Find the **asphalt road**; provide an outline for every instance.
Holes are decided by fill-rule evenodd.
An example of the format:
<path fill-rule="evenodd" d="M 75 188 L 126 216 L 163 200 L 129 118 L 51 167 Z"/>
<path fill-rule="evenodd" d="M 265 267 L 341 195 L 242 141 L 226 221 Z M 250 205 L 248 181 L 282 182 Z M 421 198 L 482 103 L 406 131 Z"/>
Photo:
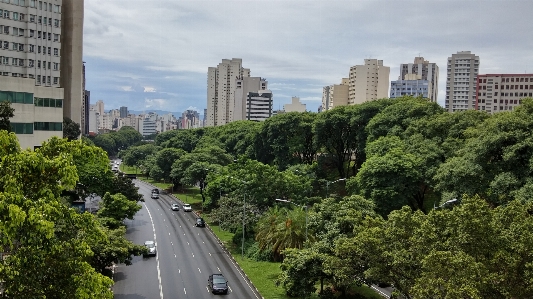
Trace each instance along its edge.
<path fill-rule="evenodd" d="M 195 214 L 188 212 L 183 212 L 181 208 L 182 203 L 167 195 L 160 195 L 160 199 L 150 199 L 150 192 L 152 187 L 140 181 L 134 181 L 139 187 L 139 193 L 143 194 L 145 201 L 141 210 L 135 215 L 134 220 L 126 220 L 127 230 L 127 238 L 137 244 L 143 244 L 148 240 L 155 240 L 157 247 L 157 257 L 134 257 L 131 266 L 118 265 L 115 272 L 115 284 L 113 288 L 116 299 L 139 299 L 188 298 L 192 299 L 213 298 L 221 295 L 215 295 L 208 291 L 207 286 L 208 276 L 213 273 L 222 273 L 228 281 L 229 293 L 226 298 L 252 299 L 261 297 L 255 293 L 253 287 L 245 279 L 237 267 L 226 254 L 209 230 L 205 228 L 198 228 L 194 226 Z M 180 203 L 180 211 L 172 211 L 169 206 L 173 203 Z"/>

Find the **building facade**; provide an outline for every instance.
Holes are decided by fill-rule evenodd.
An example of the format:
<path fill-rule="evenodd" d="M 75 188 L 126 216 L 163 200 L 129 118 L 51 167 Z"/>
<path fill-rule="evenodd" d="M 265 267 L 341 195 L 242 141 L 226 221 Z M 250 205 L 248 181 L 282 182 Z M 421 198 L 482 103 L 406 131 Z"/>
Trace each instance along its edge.
<path fill-rule="evenodd" d="M 383 64 L 383 60 L 371 59 L 364 59 L 364 65 L 357 65 L 350 68 L 349 79 L 349 92 L 348 103 L 349 105 L 360 104 L 365 102 L 382 98 L 387 98 L 389 95 L 389 83 L 390 67 L 384 66 Z"/>
<path fill-rule="evenodd" d="M 528 97 L 533 97 L 533 74 L 486 74 L 477 76 L 475 109 L 485 111 L 492 114 L 504 111 L 511 111 L 521 104 L 521 99 Z"/>
<path fill-rule="evenodd" d="M 412 96 L 416 97 L 420 96 L 426 98 L 430 98 L 431 93 L 431 83 L 427 80 L 421 80 L 419 75 L 409 74 L 405 76 L 406 80 L 391 81 L 390 98 L 396 98 L 404 96 Z"/>
<path fill-rule="evenodd" d="M 399 80 L 423 80 L 427 81 L 427 95 L 423 96 L 433 102 L 437 102 L 438 98 L 438 91 L 439 69 L 437 65 L 426 60 L 422 57 L 415 57 L 414 62 L 406 64 L 401 64 L 400 69 L 400 75 Z M 391 84 L 391 95 L 393 94 L 392 87 L 392 81 Z"/>
<path fill-rule="evenodd" d="M 0 79 L 1 83 L 0 90 L 12 103 L 16 114 L 11 120 L 22 148 L 34 148 L 52 136 L 62 137 L 62 117 L 68 117 L 80 125 L 81 130 L 84 98 L 83 93 L 82 40 L 83 26 L 83 0 L 58 0 L 50 1 L 21 0 L 17 1 L 1 1 L 0 6 Z M 24 93 L 24 105 L 20 107 L 17 97 Z M 30 94 L 36 109 L 28 109 Z M 28 129 L 33 121 L 33 130 Z M 20 125 L 25 128 L 21 134 Z M 57 117 L 61 113 L 61 120 Z M 77 95 L 74 99 L 71 94 Z"/>
<path fill-rule="evenodd" d="M 273 104 L 273 99 L 271 91 L 267 90 L 261 90 L 263 91 L 251 92 L 247 93 L 246 110 L 246 119 L 253 121 L 263 121 L 272 116 Z"/>
<path fill-rule="evenodd" d="M 349 78 L 343 78 L 341 84 L 336 84 L 324 87 L 323 89 L 321 111 L 325 111 L 335 108 L 333 107 L 348 105 L 349 91 Z"/>
<path fill-rule="evenodd" d="M 124 106 L 123 106 L 119 108 L 119 113 L 120 113 L 119 117 L 122 118 L 126 118 L 128 115 L 128 108 Z"/>
<path fill-rule="evenodd" d="M 476 86 L 477 80 L 476 78 L 478 74 L 480 61 L 479 57 L 469 51 L 460 51 L 448 58 L 447 65 L 446 95 L 445 102 L 445 107 L 448 112 L 463 111 L 471 109 L 475 109 L 476 97 Z"/>
<path fill-rule="evenodd" d="M 241 79 L 237 79 L 236 83 L 236 87 L 234 97 L 234 112 L 232 121 L 244 120 L 247 119 L 247 112 L 249 108 L 247 104 L 248 96 L 250 93 L 254 93 L 266 91 L 268 86 L 268 82 L 264 78 L 258 77 L 245 77 Z"/>
<path fill-rule="evenodd" d="M 290 104 L 286 104 L 283 106 L 284 108 L 283 110 L 286 112 L 305 112 L 306 110 L 306 105 L 301 103 L 299 97 L 292 97 L 291 102 Z"/>
<path fill-rule="evenodd" d="M 236 58 L 230 59 L 223 59 L 221 63 L 216 67 L 208 67 L 207 90 L 207 126 L 218 126 L 226 124 L 234 120 L 235 106 L 235 92 L 237 84 L 237 80 L 241 80 L 246 77 L 250 77 L 250 70 L 242 67 L 242 59 Z"/>

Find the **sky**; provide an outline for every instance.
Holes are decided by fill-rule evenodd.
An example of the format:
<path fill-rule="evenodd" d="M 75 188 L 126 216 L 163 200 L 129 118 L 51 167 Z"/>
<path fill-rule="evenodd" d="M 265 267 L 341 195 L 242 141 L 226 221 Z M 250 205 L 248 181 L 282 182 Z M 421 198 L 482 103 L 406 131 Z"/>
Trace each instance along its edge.
<path fill-rule="evenodd" d="M 85 0 L 83 57 L 86 67 L 86 89 L 91 91 L 91 104 L 103 99 L 106 111 L 124 106 L 137 111 L 160 110 L 178 112 L 193 108 L 202 114 L 207 102 L 207 67 L 216 67 L 223 59 L 242 58 L 243 67 L 251 69 L 251 76 L 266 78 L 274 99 L 274 110 L 283 109 L 283 105 L 291 102 L 292 96 L 297 96 L 309 111 L 316 111 L 321 104 L 322 87 L 340 83 L 342 78 L 348 77 L 350 66 L 365 64 L 363 60 L 369 58 L 383 60 L 384 65 L 390 67 L 390 80 L 398 80 L 400 64 L 413 62 L 415 56 L 421 56 L 440 67 L 438 104 L 444 106 L 447 57 L 459 51 L 470 51 L 480 57 L 480 74 L 509 73 L 533 73 L 533 0 L 527 0 L 300 0 L 245 0 L 239 1 L 217 0 Z"/>

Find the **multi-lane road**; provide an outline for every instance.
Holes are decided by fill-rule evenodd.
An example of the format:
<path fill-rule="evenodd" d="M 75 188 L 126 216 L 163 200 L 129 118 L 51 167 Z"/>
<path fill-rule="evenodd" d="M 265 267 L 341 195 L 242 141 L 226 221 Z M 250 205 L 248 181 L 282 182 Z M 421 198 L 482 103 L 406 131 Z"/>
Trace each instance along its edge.
<path fill-rule="evenodd" d="M 261 297 L 244 277 L 207 228 L 199 228 L 194 226 L 196 217 L 194 213 L 184 212 L 181 208 L 182 203 L 167 195 L 161 194 L 159 199 L 151 199 L 150 194 L 152 187 L 140 181 L 135 181 L 140 193 L 144 196 L 145 202 L 141 203 L 142 208 L 135 216 L 134 220 L 124 220 L 127 227 L 127 238 L 137 244 L 143 244 L 148 240 L 155 240 L 157 245 L 157 257 L 134 257 L 131 266 L 119 265 L 115 271 L 115 284 L 113 288 L 116 299 L 145 299 L 182 298 L 199 299 L 216 297 L 207 288 L 208 275 L 215 273 L 222 273 L 228 281 L 229 293 L 226 297 L 231 298 L 252 299 Z M 179 211 L 172 211 L 170 207 L 172 203 L 177 203 L 181 206 Z"/>

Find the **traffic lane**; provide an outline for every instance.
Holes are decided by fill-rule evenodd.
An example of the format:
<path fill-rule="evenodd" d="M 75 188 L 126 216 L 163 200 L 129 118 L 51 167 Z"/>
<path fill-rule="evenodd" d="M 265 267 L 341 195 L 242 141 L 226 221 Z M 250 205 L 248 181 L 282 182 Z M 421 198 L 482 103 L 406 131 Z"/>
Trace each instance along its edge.
<path fill-rule="evenodd" d="M 154 223 L 156 228 L 156 232 L 160 237 L 158 243 L 161 264 L 162 290 L 165 295 L 170 294 L 184 298 L 212 298 L 206 289 L 207 279 L 205 272 L 205 265 L 200 262 L 201 257 L 194 253 L 190 240 L 183 236 L 182 228 L 176 220 L 179 215 L 172 212 L 167 204 L 160 200 L 152 200 L 149 204 L 155 212 Z"/>
<path fill-rule="evenodd" d="M 230 290 L 230 294 L 234 294 L 238 298 L 253 298 L 257 297 L 248 282 L 230 258 L 218 243 L 210 231 L 206 228 L 194 227 L 195 219 L 195 214 L 181 210 L 179 213 L 183 216 L 176 218 L 183 230 L 183 236 L 191 246 L 195 256 L 199 255 L 206 258 L 200 262 L 204 263 L 199 269 L 207 269 L 208 274 L 221 273 L 227 278 Z M 166 203 L 170 209 L 171 201 Z"/>
<path fill-rule="evenodd" d="M 259 298 L 254 292 L 248 282 L 230 258 L 221 247 L 213 236 L 211 236 L 207 229 L 199 228 L 194 227 L 195 215 L 189 212 L 184 212 L 181 208 L 179 212 L 174 212 L 178 217 L 174 218 L 185 231 L 181 232 L 186 238 L 187 245 L 191 247 L 191 258 L 194 251 L 195 257 L 199 255 L 206 258 L 196 262 L 200 263 L 200 269 L 202 272 L 209 271 L 203 280 L 201 277 L 199 281 L 205 281 L 206 285 L 208 275 L 212 273 L 223 273 L 229 282 L 230 294 L 234 294 L 236 298 Z M 180 201 L 176 201 L 174 197 L 161 194 L 159 199 L 156 200 L 146 199 L 156 204 L 164 211 L 171 213 L 170 207 L 172 203 L 184 204 Z M 152 187 L 141 182 L 138 183 L 141 188 L 147 194 L 151 192 Z M 194 274 L 194 265 L 188 262 L 187 266 Z M 204 232 L 199 234 L 198 230 Z"/>
<path fill-rule="evenodd" d="M 154 257 L 146 258 L 142 256 L 134 256 L 132 259 L 132 265 L 119 264 L 116 268 L 114 277 L 115 283 L 113 287 L 114 294 L 114 298 L 123 299 L 154 298 L 159 298 L 159 283 L 157 269 L 157 261 Z M 149 213 L 145 205 L 140 205 L 143 207 L 134 215 L 134 220 L 125 220 L 124 222 L 127 227 L 126 234 L 126 238 L 136 244 L 142 245 L 146 240 L 154 240 L 153 228 Z"/>

